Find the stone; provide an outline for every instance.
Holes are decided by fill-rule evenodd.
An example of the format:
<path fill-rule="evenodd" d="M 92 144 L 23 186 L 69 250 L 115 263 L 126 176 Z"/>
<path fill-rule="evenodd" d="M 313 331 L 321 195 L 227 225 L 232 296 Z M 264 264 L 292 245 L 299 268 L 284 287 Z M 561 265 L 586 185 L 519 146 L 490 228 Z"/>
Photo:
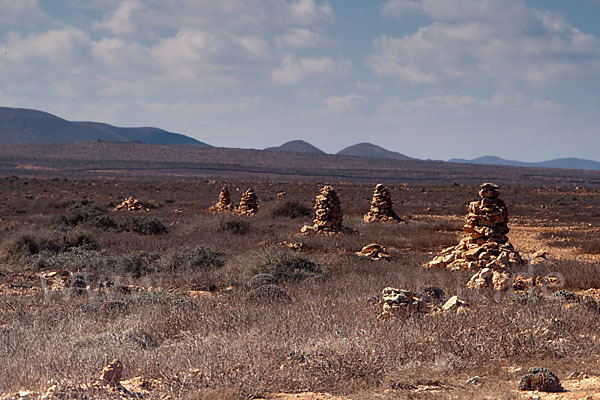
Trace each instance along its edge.
<path fill-rule="evenodd" d="M 132 197 L 128 197 L 121 203 L 117 205 L 114 209 L 116 211 L 122 210 L 129 211 L 149 211 L 149 208 L 146 207 L 140 202 L 136 199 Z"/>
<path fill-rule="evenodd" d="M 446 302 L 442 307 L 442 311 L 446 312 L 455 310 L 457 311 L 462 308 L 463 309 L 468 307 L 468 304 L 464 301 L 460 300 L 456 295 L 449 298 Z"/>
<path fill-rule="evenodd" d="M 391 257 L 386 248 L 376 243 L 372 243 L 362 248 L 361 251 L 355 252 L 356 255 L 369 258 L 373 260 L 377 260 L 388 259 Z"/>
<path fill-rule="evenodd" d="M 99 378 L 99 383 L 118 385 L 121 381 L 123 370 L 123 366 L 120 360 L 115 359 L 105 366 L 102 371 Z"/>
<path fill-rule="evenodd" d="M 514 248 L 506 236 L 509 231 L 508 225 L 509 221 L 507 207 L 504 201 L 499 198 L 499 187 L 492 183 L 482 183 L 479 190 L 480 200 L 471 202 L 468 206 L 468 212 L 463 229 L 466 235 L 456 246 L 444 249 L 440 255 L 423 266 L 427 268 L 445 268 L 449 270 L 477 270 L 466 286 L 472 288 L 488 288 L 496 290 L 506 290 L 512 283 L 512 271 L 525 262 Z M 485 271 L 482 276 L 481 272 L 486 269 L 494 272 Z"/>
<path fill-rule="evenodd" d="M 316 196 L 315 207 L 314 205 L 315 217 L 313 221 L 313 225 L 304 225 L 301 229 L 301 233 L 325 233 L 329 234 L 342 233 L 357 233 L 354 229 L 343 226 L 343 215 L 341 208 L 340 201 L 337 194 L 331 186 L 326 185 L 321 190 L 320 194 Z"/>
<path fill-rule="evenodd" d="M 230 191 L 227 185 L 223 185 L 220 191 L 219 196 L 218 202 L 212 205 L 209 209 L 209 211 L 214 212 L 226 212 L 235 210 L 235 206 L 231 199 Z"/>
<path fill-rule="evenodd" d="M 394 211 L 390 193 L 388 188 L 382 184 L 377 184 L 374 191 L 369 211 L 364 215 L 363 220 L 368 223 L 377 222 L 404 222 Z"/>
<path fill-rule="evenodd" d="M 553 372 L 545 368 L 534 367 L 529 369 L 528 373 L 522 377 L 518 385 L 518 389 L 522 391 L 533 391 L 535 390 L 543 392 L 560 392 L 564 391 L 559 379 Z"/>
<path fill-rule="evenodd" d="M 236 213 L 243 216 L 250 216 L 255 214 L 258 210 L 258 200 L 256 195 L 253 189 L 249 188 L 244 192 L 242 196 L 239 204 L 236 209 Z"/>
<path fill-rule="evenodd" d="M 387 287 L 382 290 L 380 304 L 382 304 L 382 311 L 378 318 L 380 320 L 386 320 L 393 316 L 409 313 L 426 313 L 431 311 L 432 307 L 422 298 L 417 296 L 410 291 L 391 287 Z"/>

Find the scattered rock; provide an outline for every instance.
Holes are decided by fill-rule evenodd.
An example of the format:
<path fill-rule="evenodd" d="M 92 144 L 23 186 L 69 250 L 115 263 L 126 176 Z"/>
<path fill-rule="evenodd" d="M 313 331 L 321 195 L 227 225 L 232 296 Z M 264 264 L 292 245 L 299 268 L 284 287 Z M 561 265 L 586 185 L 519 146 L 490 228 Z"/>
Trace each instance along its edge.
<path fill-rule="evenodd" d="M 209 211 L 214 212 L 222 212 L 233 211 L 235 210 L 235 206 L 231 199 L 230 191 L 227 185 L 223 185 L 220 191 L 219 196 L 218 202 L 212 205 L 209 209 Z"/>
<path fill-rule="evenodd" d="M 325 185 L 322 189 L 319 195 L 317 195 L 314 208 L 315 212 L 314 225 L 306 225 L 301 228 L 301 233 L 308 233 L 312 232 L 321 233 L 327 233 L 331 234 L 336 233 L 355 233 L 356 231 L 350 228 L 343 226 L 343 214 L 341 210 L 340 201 L 336 193 L 332 187 Z"/>
<path fill-rule="evenodd" d="M 149 211 L 149 208 L 145 207 L 142 203 L 132 197 L 128 197 L 121 203 L 114 208 L 115 211 L 123 210 L 128 211 Z"/>
<path fill-rule="evenodd" d="M 480 186 L 479 194 L 482 199 L 470 203 L 468 207 L 469 212 L 466 218 L 466 223 L 463 228 L 467 236 L 461 240 L 457 246 L 444 249 L 440 255 L 425 265 L 425 267 L 441 267 L 451 270 L 479 270 L 471 279 L 468 286 L 475 288 L 492 288 L 496 290 L 505 290 L 511 285 L 512 277 L 508 271 L 519 265 L 523 264 L 523 260 L 509 241 L 506 235 L 509 231 L 508 225 L 508 214 L 506 204 L 499 198 L 498 186 L 491 183 L 485 183 Z"/>
<path fill-rule="evenodd" d="M 237 214 L 244 216 L 250 216 L 255 214 L 258 210 L 258 202 L 257 197 L 253 189 L 249 187 L 243 194 L 241 198 L 240 203 L 236 209 Z"/>
<path fill-rule="evenodd" d="M 483 380 L 482 378 L 478 376 L 474 376 L 466 381 L 465 384 L 468 385 L 478 385 L 483 384 Z"/>
<path fill-rule="evenodd" d="M 442 307 L 442 311 L 446 312 L 455 310 L 458 311 L 462 309 L 468 308 L 468 304 L 464 301 L 460 300 L 456 295 L 448 299 L 444 305 Z"/>
<path fill-rule="evenodd" d="M 102 371 L 98 380 L 100 382 L 106 384 L 118 385 L 121 381 L 123 370 L 123 366 L 120 360 L 115 359 L 105 366 Z"/>
<path fill-rule="evenodd" d="M 378 317 L 379 320 L 386 320 L 391 317 L 400 314 L 416 312 L 426 313 L 431 311 L 431 306 L 423 299 L 414 295 L 411 291 L 389 287 L 387 287 L 382 290 L 381 296 L 382 312 Z"/>
<path fill-rule="evenodd" d="M 369 258 L 373 260 L 377 260 L 388 259 L 391 257 L 386 248 L 378 244 L 374 243 L 363 247 L 360 252 L 355 252 L 356 255 Z"/>
<path fill-rule="evenodd" d="M 277 197 L 280 199 L 282 199 L 286 197 L 286 192 L 284 191 L 280 191 L 277 193 Z"/>
<path fill-rule="evenodd" d="M 364 215 L 363 220 L 368 223 L 375 222 L 404 222 L 394 211 L 390 193 L 388 188 L 382 184 L 377 184 L 375 188 L 369 211 Z"/>
<path fill-rule="evenodd" d="M 555 291 L 550 297 L 551 299 L 556 300 L 565 301 L 571 303 L 577 303 L 582 301 L 581 297 L 574 293 L 570 291 L 562 289 Z"/>
<path fill-rule="evenodd" d="M 528 373 L 522 377 L 518 385 L 518 389 L 524 391 L 531 391 L 535 390 L 545 392 L 561 392 L 564 390 L 558 377 L 551 371 L 545 368 L 534 367 L 529 369 Z"/>

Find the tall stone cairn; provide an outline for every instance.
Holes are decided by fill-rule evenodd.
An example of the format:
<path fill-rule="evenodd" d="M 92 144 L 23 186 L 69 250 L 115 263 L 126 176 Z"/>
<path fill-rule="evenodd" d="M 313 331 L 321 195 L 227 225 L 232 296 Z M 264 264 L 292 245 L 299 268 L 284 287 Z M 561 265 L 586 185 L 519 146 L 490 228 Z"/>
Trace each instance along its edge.
<path fill-rule="evenodd" d="M 252 188 L 248 188 L 243 194 L 241 198 L 240 202 L 236 210 L 237 214 L 244 216 L 250 216 L 255 214 L 258 210 L 258 200 L 256 194 Z"/>
<path fill-rule="evenodd" d="M 470 203 L 468 207 L 468 214 L 463 229 L 468 236 L 461 240 L 457 246 L 444 249 L 440 255 L 425 265 L 425 267 L 441 267 L 451 270 L 470 270 L 478 272 L 471 278 L 467 286 L 474 288 L 482 288 L 486 287 L 498 290 L 504 290 L 510 286 L 512 278 L 510 271 L 523 263 L 522 258 L 509 241 L 507 235 L 509 231 L 508 224 L 509 219 L 505 202 L 499 198 L 498 186 L 492 183 L 485 183 L 480 186 L 479 194 L 481 199 Z"/>
<path fill-rule="evenodd" d="M 394 211 L 390 193 L 388 188 L 382 184 L 377 184 L 374 191 L 369 211 L 364 215 L 363 220 L 368 223 L 377 222 L 404 222 Z"/>
<path fill-rule="evenodd" d="M 314 232 L 321 233 L 351 233 L 355 232 L 353 229 L 343 226 L 343 214 L 341 210 L 340 201 L 334 189 L 330 186 L 326 185 L 321 190 L 320 194 L 317 195 L 314 207 L 315 213 L 314 225 L 306 225 L 302 227 L 301 232 L 304 233 Z"/>
<path fill-rule="evenodd" d="M 231 196 L 227 185 L 223 185 L 219 194 L 219 198 L 218 202 L 212 205 L 209 209 L 209 211 L 216 212 L 233 211 L 235 210 L 235 206 L 231 199 Z"/>

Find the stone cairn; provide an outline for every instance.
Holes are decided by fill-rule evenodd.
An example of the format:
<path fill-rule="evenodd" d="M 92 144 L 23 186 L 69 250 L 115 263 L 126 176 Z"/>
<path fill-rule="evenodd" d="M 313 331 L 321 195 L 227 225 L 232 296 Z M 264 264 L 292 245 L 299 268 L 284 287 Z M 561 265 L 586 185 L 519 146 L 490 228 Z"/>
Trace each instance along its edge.
<path fill-rule="evenodd" d="M 147 208 L 140 202 L 136 199 L 132 197 L 128 197 L 121 203 L 117 205 L 114 209 L 116 211 L 122 210 L 131 211 L 149 211 L 149 209 Z"/>
<path fill-rule="evenodd" d="M 343 226 L 343 213 L 342 213 L 339 199 L 334 189 L 330 186 L 326 185 L 322 189 L 319 195 L 317 195 L 314 207 L 315 213 L 314 225 L 306 225 L 302 227 L 301 232 L 306 233 L 314 232 L 319 233 L 355 233 L 353 229 Z"/>
<path fill-rule="evenodd" d="M 235 210 L 235 206 L 231 199 L 231 196 L 227 185 L 223 185 L 219 194 L 219 198 L 218 202 L 212 205 L 209 209 L 209 211 L 216 212 L 233 211 Z"/>
<path fill-rule="evenodd" d="M 370 210 L 364 215 L 363 220 L 368 223 L 375 222 L 405 222 L 394 212 L 390 193 L 388 188 L 381 184 L 377 184 L 374 191 L 371 203 Z"/>
<path fill-rule="evenodd" d="M 258 210 L 258 200 L 256 195 L 253 189 L 249 188 L 244 192 L 242 196 L 239 204 L 236 210 L 237 214 L 244 216 L 250 216 L 255 214 Z"/>
<path fill-rule="evenodd" d="M 478 271 L 466 285 L 471 288 L 492 288 L 496 290 L 505 290 L 511 285 L 512 275 L 508 272 L 524 262 L 506 236 L 509 231 L 507 207 L 504 201 L 499 198 L 498 186 L 492 183 L 485 183 L 480 186 L 480 200 L 471 202 L 468 207 L 468 213 L 464 230 L 467 236 L 461 240 L 457 246 L 444 249 L 440 255 L 425 265 L 425 267 L 441 267 L 451 270 L 467 270 Z"/>

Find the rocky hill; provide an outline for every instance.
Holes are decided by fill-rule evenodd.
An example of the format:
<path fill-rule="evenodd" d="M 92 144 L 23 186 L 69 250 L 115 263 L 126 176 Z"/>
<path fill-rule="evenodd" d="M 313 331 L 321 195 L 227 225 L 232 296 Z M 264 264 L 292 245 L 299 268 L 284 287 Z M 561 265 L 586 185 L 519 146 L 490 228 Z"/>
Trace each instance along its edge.
<path fill-rule="evenodd" d="M 347 147 L 339 151 L 336 155 L 357 156 L 363 157 L 380 158 L 399 160 L 417 160 L 397 152 L 387 150 L 379 146 L 369 143 L 359 143 L 354 145 Z"/>
<path fill-rule="evenodd" d="M 326 153 L 311 144 L 302 140 L 293 140 L 276 147 L 270 147 L 263 149 L 269 151 L 292 152 L 304 153 L 319 154 L 324 154 Z"/>
<path fill-rule="evenodd" d="M 0 144 L 60 143 L 104 141 L 109 142 L 141 142 L 155 144 L 210 146 L 205 143 L 184 135 L 150 127 L 130 128 L 124 128 L 96 122 L 77 122 L 69 121 L 48 113 L 36 110 L 0 107 Z"/>

